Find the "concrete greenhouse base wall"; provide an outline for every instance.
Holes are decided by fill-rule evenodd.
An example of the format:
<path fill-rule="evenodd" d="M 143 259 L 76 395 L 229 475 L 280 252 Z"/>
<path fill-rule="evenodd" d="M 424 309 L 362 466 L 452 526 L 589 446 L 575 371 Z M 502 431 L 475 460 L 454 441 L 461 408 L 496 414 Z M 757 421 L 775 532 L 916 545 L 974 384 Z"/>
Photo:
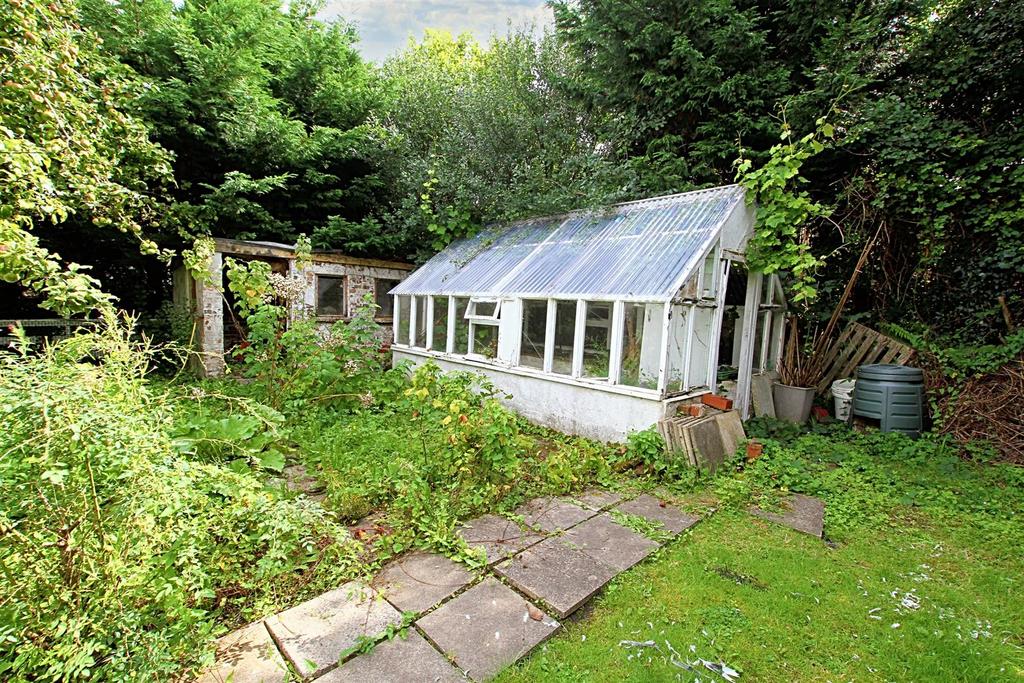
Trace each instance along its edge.
<path fill-rule="evenodd" d="M 602 441 L 624 442 L 631 431 L 639 431 L 654 425 L 662 417 L 664 408 L 661 400 L 616 393 L 526 374 L 519 371 L 451 358 L 440 358 L 393 347 L 393 357 L 395 364 L 406 359 L 418 365 L 433 360 L 445 371 L 471 371 L 486 376 L 498 389 L 513 396 L 503 402 L 515 411 L 532 422 L 564 432 Z"/>

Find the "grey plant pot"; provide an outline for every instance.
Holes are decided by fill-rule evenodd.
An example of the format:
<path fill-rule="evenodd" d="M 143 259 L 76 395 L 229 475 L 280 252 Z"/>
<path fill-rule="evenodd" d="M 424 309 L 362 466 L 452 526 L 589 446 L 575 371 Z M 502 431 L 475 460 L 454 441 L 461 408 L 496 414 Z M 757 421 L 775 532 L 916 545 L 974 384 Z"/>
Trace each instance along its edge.
<path fill-rule="evenodd" d="M 773 386 L 773 395 L 776 417 L 781 420 L 802 424 L 808 421 L 813 403 L 814 395 L 814 388 L 797 387 L 776 383 Z"/>

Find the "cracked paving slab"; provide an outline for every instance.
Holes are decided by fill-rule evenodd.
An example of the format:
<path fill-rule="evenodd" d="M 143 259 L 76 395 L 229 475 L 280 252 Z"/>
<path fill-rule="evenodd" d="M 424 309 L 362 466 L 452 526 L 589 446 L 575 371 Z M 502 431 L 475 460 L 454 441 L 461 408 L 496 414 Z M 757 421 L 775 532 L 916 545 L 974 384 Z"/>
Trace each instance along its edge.
<path fill-rule="evenodd" d="M 439 603 L 467 585 L 474 579 L 474 575 L 463 566 L 440 554 L 417 551 L 407 554 L 385 566 L 372 582 L 372 586 L 387 600 L 399 610 L 420 613 Z"/>
<path fill-rule="evenodd" d="M 523 530 L 515 522 L 500 516 L 489 514 L 466 522 L 458 533 L 471 548 L 482 548 L 486 554 L 488 564 L 492 564 L 508 557 L 542 540 L 543 536 L 532 531 Z"/>

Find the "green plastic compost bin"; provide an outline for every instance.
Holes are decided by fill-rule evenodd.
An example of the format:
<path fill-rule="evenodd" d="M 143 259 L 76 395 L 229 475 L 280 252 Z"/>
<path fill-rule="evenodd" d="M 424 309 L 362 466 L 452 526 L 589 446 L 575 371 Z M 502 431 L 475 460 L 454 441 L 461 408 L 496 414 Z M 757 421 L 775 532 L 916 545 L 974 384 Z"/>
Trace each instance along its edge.
<path fill-rule="evenodd" d="M 857 380 L 855 385 L 852 410 L 854 415 L 879 420 L 882 432 L 897 431 L 917 439 L 923 429 L 924 376 L 922 370 L 905 366 L 885 364 L 861 365 L 857 370 Z"/>

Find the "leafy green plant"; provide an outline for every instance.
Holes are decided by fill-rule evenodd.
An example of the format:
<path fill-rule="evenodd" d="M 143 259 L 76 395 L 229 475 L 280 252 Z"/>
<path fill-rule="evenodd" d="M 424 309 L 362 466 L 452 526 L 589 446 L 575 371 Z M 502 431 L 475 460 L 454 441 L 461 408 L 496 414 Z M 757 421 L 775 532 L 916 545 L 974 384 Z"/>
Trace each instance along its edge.
<path fill-rule="evenodd" d="M 669 478 L 680 476 L 689 469 L 685 460 L 668 451 L 666 443 L 654 426 L 644 430 L 630 433 L 627 437 L 627 444 L 620 454 L 616 465 L 620 468 L 639 465 L 657 476 Z"/>
<path fill-rule="evenodd" d="M 258 383 L 267 402 L 275 409 L 293 409 L 314 402 L 327 402 L 350 407 L 375 400 L 368 390 L 370 382 L 380 375 L 383 368 L 380 352 L 379 329 L 373 319 L 375 307 L 369 296 L 348 321 L 337 321 L 326 335 L 320 334 L 316 320 L 310 311 L 302 309 L 299 299 L 302 290 L 291 279 L 272 274 L 268 264 L 258 261 L 242 262 L 227 258 L 228 287 L 235 295 L 239 312 L 246 324 L 248 332 L 245 342 L 235 351 L 242 359 L 244 373 Z"/>
<path fill-rule="evenodd" d="M 0 467 L 0 571 L 4 577 L 0 610 L 0 676 L 13 681 L 61 680 L 140 681 L 172 678 L 211 659 L 210 640 L 227 625 L 243 623 L 267 614 L 299 596 L 313 594 L 354 576 L 359 570 L 356 547 L 325 511 L 307 501 L 282 499 L 248 471 L 240 472 L 175 451 L 169 433 L 173 416 L 164 394 L 151 392 L 146 377 L 151 351 L 133 338 L 128 324 L 109 315 L 102 330 L 82 333 L 36 352 L 0 355 Z"/>
<path fill-rule="evenodd" d="M 817 294 L 815 286 L 815 270 L 824 263 L 812 254 L 806 231 L 812 220 L 827 217 L 830 211 L 827 207 L 813 200 L 808 192 L 800 187 L 808 182 L 800 173 L 806 160 L 823 151 L 835 134 L 833 125 L 820 117 L 815 131 L 796 139 L 787 121 L 782 124 L 782 143 L 772 147 L 764 164 L 755 169 L 753 160 L 741 158 L 737 161 L 736 175 L 738 182 L 748 189 L 748 203 L 757 203 L 757 223 L 747 251 L 748 264 L 754 269 L 768 274 L 779 272 L 789 273 L 793 279 L 791 287 L 794 302 L 813 300 Z"/>
<path fill-rule="evenodd" d="M 248 414 L 231 414 L 224 417 L 218 417 L 202 414 L 193 414 L 170 430 L 171 444 L 176 451 L 193 459 L 209 462 L 227 463 L 232 469 L 255 467 L 276 473 L 284 469 L 285 456 L 278 447 L 283 435 L 280 431 L 285 417 L 268 407 L 255 404 Z"/>

